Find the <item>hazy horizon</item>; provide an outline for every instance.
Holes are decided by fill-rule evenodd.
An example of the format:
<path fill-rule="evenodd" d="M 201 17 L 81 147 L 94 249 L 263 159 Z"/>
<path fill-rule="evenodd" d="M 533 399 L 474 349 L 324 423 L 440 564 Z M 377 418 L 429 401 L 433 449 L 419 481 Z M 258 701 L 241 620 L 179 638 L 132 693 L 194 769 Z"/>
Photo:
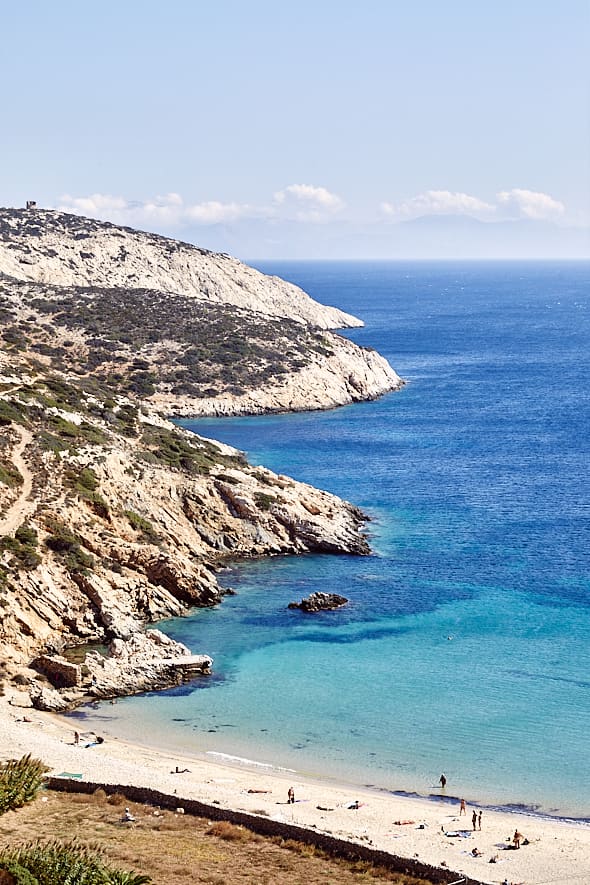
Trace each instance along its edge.
<path fill-rule="evenodd" d="M 328 0 L 278 5 L 270 0 L 220 0 L 215 5 L 176 0 L 164 7 L 155 0 L 124 3 L 105 0 L 98 6 L 26 0 L 3 10 L 3 50 L 0 61 L 7 87 L 3 96 L 3 179 L 0 202 L 22 207 L 29 198 L 48 208 L 58 208 L 244 255 L 327 257 L 590 257 L 590 3 L 573 0 L 559 7 L 545 0 L 498 0 L 492 5 L 460 0 L 416 0 L 411 4 L 369 0 L 362 6 Z"/>

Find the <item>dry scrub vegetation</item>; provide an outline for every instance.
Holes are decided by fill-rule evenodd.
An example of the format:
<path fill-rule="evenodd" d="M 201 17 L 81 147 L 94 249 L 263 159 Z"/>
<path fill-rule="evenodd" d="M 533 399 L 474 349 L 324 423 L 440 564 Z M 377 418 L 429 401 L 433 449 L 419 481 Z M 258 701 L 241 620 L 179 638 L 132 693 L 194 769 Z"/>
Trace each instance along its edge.
<path fill-rule="evenodd" d="M 227 822 L 212 823 L 204 819 L 162 811 L 156 816 L 153 808 L 130 802 L 122 796 L 108 796 L 101 789 L 92 796 L 45 791 L 35 802 L 0 818 L 0 847 L 39 838 L 69 841 L 77 839 L 98 849 L 104 861 L 113 866 L 148 874 L 156 885 L 294 885 L 352 885 L 356 883 L 396 883 L 400 885 L 428 885 L 424 881 L 372 866 L 364 861 L 355 863 L 329 857 L 317 849 L 291 840 L 265 838 Z M 128 806 L 137 820 L 127 825 L 119 822 L 124 806 Z"/>

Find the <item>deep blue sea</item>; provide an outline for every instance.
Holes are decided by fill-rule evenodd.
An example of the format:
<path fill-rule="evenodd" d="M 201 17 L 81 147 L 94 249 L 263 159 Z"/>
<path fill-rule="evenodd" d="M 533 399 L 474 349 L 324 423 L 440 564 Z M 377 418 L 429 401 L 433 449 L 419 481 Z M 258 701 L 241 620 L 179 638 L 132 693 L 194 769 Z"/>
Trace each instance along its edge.
<path fill-rule="evenodd" d="M 320 301 L 338 306 L 364 319 L 365 328 L 345 332 L 354 342 L 379 349 L 408 383 L 404 389 L 379 400 L 321 413 L 185 422 L 187 427 L 245 450 L 251 460 L 341 495 L 366 509 L 373 555 L 367 558 L 310 556 L 238 563 L 221 577 L 239 592 L 216 607 L 164 625 L 171 635 L 215 659 L 213 678 L 176 691 L 125 700 L 100 711 L 101 728 L 135 739 L 143 737 L 197 753 L 223 753 L 349 782 L 429 795 L 443 770 L 448 778 L 447 792 L 474 802 L 531 807 L 545 813 L 590 817 L 590 603 L 589 554 L 590 379 L 590 263 L 456 263 L 258 262 L 259 268 L 297 283 Z M 311 618 L 285 608 L 288 603 L 318 589 L 341 592 L 352 600 L 347 608 Z"/>

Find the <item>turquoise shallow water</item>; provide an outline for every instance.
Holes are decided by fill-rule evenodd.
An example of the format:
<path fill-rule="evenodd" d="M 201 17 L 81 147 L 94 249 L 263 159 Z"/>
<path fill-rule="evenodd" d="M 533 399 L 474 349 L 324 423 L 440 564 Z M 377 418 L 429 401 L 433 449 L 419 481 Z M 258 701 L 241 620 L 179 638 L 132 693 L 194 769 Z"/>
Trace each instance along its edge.
<path fill-rule="evenodd" d="M 222 577 L 240 592 L 219 606 L 164 625 L 168 633 L 215 658 L 215 677 L 180 690 L 126 700 L 88 713 L 103 730 L 197 752 L 223 753 L 348 781 L 428 794 L 444 769 L 452 792 L 487 804 L 522 805 L 557 814 L 589 817 L 590 621 L 588 562 L 589 363 L 588 264 L 406 264 L 297 263 L 261 267 L 299 283 L 318 299 L 362 316 L 367 325 L 349 336 L 384 353 L 409 383 L 403 391 L 373 402 L 322 413 L 194 422 L 195 430 L 245 449 L 252 460 L 334 491 L 363 506 L 374 519 L 369 525 L 374 556 L 363 558 L 313 556 L 238 563 Z M 346 609 L 312 618 L 285 609 L 288 602 L 319 588 L 343 592 L 352 600 Z"/>

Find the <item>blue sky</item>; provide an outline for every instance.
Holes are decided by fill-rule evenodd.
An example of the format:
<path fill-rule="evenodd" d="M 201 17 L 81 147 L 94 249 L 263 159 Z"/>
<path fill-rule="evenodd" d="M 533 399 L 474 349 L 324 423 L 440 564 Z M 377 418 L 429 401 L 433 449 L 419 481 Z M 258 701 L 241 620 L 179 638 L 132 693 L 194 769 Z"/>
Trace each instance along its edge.
<path fill-rule="evenodd" d="M 584 230 L 590 223 L 590 9 L 589 0 L 496 0 L 492 3 L 473 0 L 322 0 L 281 3 L 264 0 L 168 0 L 103 0 L 89 4 L 70 0 L 21 0 L 2 9 L 0 67 L 2 71 L 2 204 L 19 206 L 32 197 L 45 207 L 61 207 L 253 256 L 404 257 L 429 257 L 437 241 L 452 252 L 515 250 L 545 256 L 552 241 L 557 254 L 590 254 Z M 450 242 L 448 216 L 457 216 Z"/>

